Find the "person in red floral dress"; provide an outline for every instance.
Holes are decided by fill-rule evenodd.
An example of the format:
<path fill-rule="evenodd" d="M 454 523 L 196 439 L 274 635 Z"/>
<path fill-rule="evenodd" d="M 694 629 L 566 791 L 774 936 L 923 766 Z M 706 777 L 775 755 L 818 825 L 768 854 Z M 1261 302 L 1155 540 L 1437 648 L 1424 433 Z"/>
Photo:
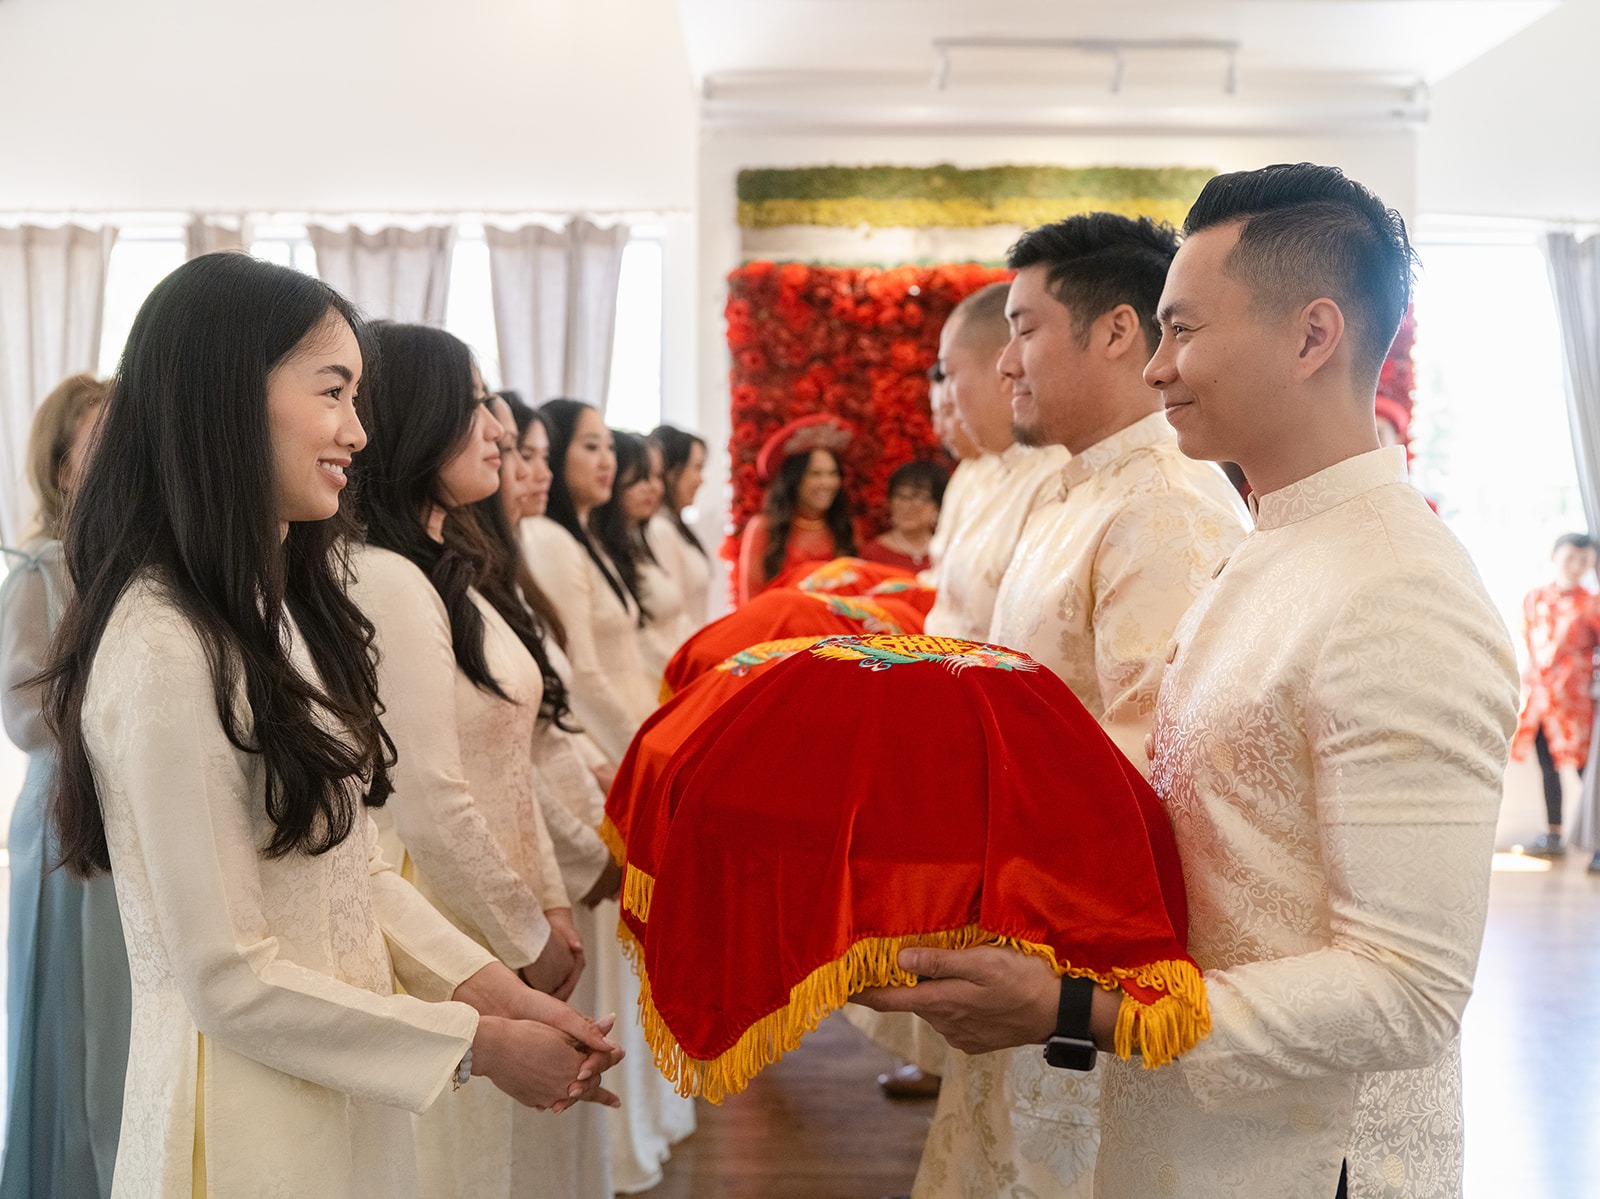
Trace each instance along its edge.
<path fill-rule="evenodd" d="M 1528 592 L 1523 604 L 1523 624 L 1527 662 L 1523 677 L 1523 704 L 1511 751 L 1513 759 L 1524 759 L 1530 746 L 1535 750 L 1543 779 L 1549 829 L 1524 851 L 1543 858 L 1564 854 L 1561 769 L 1574 768 L 1581 774 L 1588 759 L 1594 716 L 1594 654 L 1600 643 L 1600 597 L 1583 585 L 1583 578 L 1596 568 L 1596 543 L 1589 535 L 1572 533 L 1558 538 L 1552 554 L 1553 580 Z"/>

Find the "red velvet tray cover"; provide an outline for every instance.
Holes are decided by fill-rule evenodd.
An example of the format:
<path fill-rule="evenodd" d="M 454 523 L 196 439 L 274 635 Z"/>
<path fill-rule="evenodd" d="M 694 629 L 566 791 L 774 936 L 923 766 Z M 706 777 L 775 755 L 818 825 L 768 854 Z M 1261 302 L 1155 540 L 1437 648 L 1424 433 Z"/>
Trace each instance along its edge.
<path fill-rule="evenodd" d="M 1181 866 L 1161 802 L 1059 679 L 1016 650 L 924 635 L 863 634 L 825 638 L 810 648 L 773 658 L 699 722 L 611 838 L 625 861 L 623 936 L 640 972 L 643 1025 L 661 1067 L 682 1093 L 719 1099 L 740 1089 L 855 993 L 870 986 L 915 984 L 895 961 L 902 946 L 1004 944 L 1128 992 L 1117 1026 L 1117 1052 L 1159 1067 L 1210 1031 L 1203 979 L 1185 949 L 1187 916 Z"/>

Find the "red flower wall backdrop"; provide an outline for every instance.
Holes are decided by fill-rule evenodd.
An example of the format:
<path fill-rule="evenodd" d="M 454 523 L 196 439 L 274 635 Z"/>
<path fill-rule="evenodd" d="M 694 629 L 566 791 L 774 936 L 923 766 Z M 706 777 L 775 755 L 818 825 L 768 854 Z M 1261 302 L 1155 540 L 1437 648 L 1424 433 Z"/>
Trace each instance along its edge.
<path fill-rule="evenodd" d="M 1415 382 L 1412 352 L 1416 330 L 1415 313 L 1413 308 L 1405 316 L 1381 370 L 1377 394 L 1391 399 L 1402 405 L 1409 414 L 1414 412 L 1414 388 Z"/>
<path fill-rule="evenodd" d="M 857 435 L 844 464 L 847 488 L 863 538 L 888 525 L 885 505 L 888 475 L 913 458 L 947 461 L 933 433 L 927 405 L 927 370 L 937 358 L 939 331 L 952 308 L 973 291 L 1010 275 L 1006 270 L 969 263 L 919 267 L 832 267 L 755 261 L 731 272 L 725 311 L 730 352 L 732 511 L 724 557 L 736 557 L 738 536 L 765 498 L 754 464 L 766 437 L 790 420 L 817 412 L 833 413 L 852 423 Z M 1414 378 L 1411 350 L 1415 332 L 1414 314 L 1408 312 L 1382 370 L 1378 391 L 1412 411 Z"/>
<path fill-rule="evenodd" d="M 946 460 L 930 425 L 926 371 L 936 361 L 939 332 L 950 311 L 962 299 L 985 284 L 1010 277 L 1006 270 L 973 264 L 889 268 L 816 266 L 756 261 L 731 272 L 725 316 L 730 351 L 732 502 L 730 536 L 724 544 L 724 556 L 733 556 L 739 532 L 763 503 L 764 489 L 756 474 L 755 460 L 766 437 L 788 421 L 816 412 L 834 413 L 853 424 L 857 435 L 844 463 L 848 493 L 866 537 L 887 525 L 885 505 L 888 475 L 901 464 L 916 459 Z"/>

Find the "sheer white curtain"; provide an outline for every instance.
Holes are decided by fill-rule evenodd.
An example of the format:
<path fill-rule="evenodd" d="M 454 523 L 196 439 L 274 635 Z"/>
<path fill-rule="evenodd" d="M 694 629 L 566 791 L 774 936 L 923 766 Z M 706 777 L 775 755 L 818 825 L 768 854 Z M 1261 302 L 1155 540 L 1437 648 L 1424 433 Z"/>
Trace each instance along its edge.
<path fill-rule="evenodd" d="M 1568 413 L 1582 502 L 1591 533 L 1600 532 L 1600 235 L 1581 240 L 1568 233 L 1550 233 L 1542 241 L 1561 327 L 1566 369 Z M 1597 717 L 1572 841 L 1584 849 L 1600 852 L 1600 713 Z"/>
<path fill-rule="evenodd" d="M 1568 411 L 1582 500 L 1591 531 L 1600 532 L 1600 235 L 1581 240 L 1567 233 L 1546 234 L 1543 244 L 1560 322 L 1565 353 Z"/>
<path fill-rule="evenodd" d="M 56 228 L 25 226 L 0 229 L 0 540 L 15 545 L 22 536 L 34 509 L 24 481 L 24 464 L 29 430 L 35 409 L 46 394 L 68 375 L 97 368 L 106 270 L 117 231 L 112 227 L 93 229 L 72 225 Z"/>
<path fill-rule="evenodd" d="M 501 373 L 505 384 L 536 405 L 559 395 L 579 399 L 604 410 L 609 376 L 622 257 L 630 235 L 626 224 L 603 227 L 576 218 L 560 231 L 534 225 L 511 230 L 486 227 Z"/>
<path fill-rule="evenodd" d="M 318 275 L 372 318 L 442 326 L 445 317 L 454 231 L 452 226 L 405 229 L 392 227 L 369 233 L 354 227 L 335 229 L 313 224 L 307 229 L 316 257 Z"/>
<path fill-rule="evenodd" d="M 207 253 L 222 251 L 247 251 L 251 240 L 249 222 L 244 216 L 221 216 L 209 214 L 197 214 L 192 216 L 185 230 L 186 258 L 191 259 Z"/>

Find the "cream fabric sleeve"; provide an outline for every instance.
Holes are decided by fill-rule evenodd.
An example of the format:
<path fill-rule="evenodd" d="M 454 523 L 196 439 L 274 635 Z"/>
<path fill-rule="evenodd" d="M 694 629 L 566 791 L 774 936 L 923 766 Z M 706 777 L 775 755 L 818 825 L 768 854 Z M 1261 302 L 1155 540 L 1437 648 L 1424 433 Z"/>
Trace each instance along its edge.
<path fill-rule="evenodd" d="M 1517 683 L 1514 655 L 1504 628 L 1480 591 L 1431 563 L 1403 563 L 1385 578 L 1359 586 L 1341 609 L 1309 673 L 1303 717 L 1311 751 L 1315 804 L 1328 890 L 1332 944 L 1321 950 L 1207 973 L 1214 1031 L 1177 1064 L 1200 1106 L 1212 1108 L 1241 1093 L 1262 1093 L 1291 1080 L 1421 1067 L 1431 1063 L 1453 1042 L 1471 987 L 1484 925 L 1494 832 L 1509 739 L 1516 720 Z"/>
<path fill-rule="evenodd" d="M 579 900 L 590 892 L 610 861 L 610 854 L 588 816 L 596 803 L 603 805 L 596 780 L 582 755 L 580 741 L 588 740 L 544 725 L 535 734 L 536 779 L 544 813 L 553 840 L 560 871 L 569 895 Z"/>
<path fill-rule="evenodd" d="M 8 737 L 27 754 L 54 747 L 55 742 L 46 725 L 41 708 L 41 688 L 18 686 L 40 672 L 46 664 L 53 629 L 66 603 L 66 574 L 59 541 L 45 542 L 34 555 L 6 550 L 10 569 L 0 589 L 0 708 Z"/>
<path fill-rule="evenodd" d="M 522 535 L 526 557 L 540 587 L 557 610 L 566 635 L 565 653 L 572 669 L 569 699 L 578 721 L 606 752 L 619 760 L 651 708 L 631 704 L 622 680 L 614 679 L 605 671 L 595 637 L 594 622 L 597 605 L 618 603 L 578 541 L 553 521 L 537 519 L 524 522 Z M 632 640 L 632 625 L 622 633 Z M 640 690 L 644 688 L 641 665 Z"/>
<path fill-rule="evenodd" d="M 264 905 L 264 890 L 252 814 L 262 795 L 259 760 L 232 745 L 220 724 L 204 649 L 187 621 L 163 604 L 132 600 L 148 614 L 138 622 L 113 620 L 97 652 L 89 688 L 104 698 L 85 706 L 85 733 L 108 824 L 124 823 L 112 842 L 137 855 L 158 935 L 187 1009 L 200 1033 L 276 1071 L 367 1100 L 420 1112 L 445 1086 L 475 1035 L 479 1015 L 467 1005 L 364 990 L 282 956 L 279 936 Z M 389 936 L 410 939 L 423 956 L 449 960 L 448 970 L 460 970 L 480 951 L 441 919 L 412 904 L 389 904 Z M 325 914 L 330 922 L 367 919 L 359 912 Z M 359 939 L 365 928 L 341 930 Z M 113 861 L 117 874 L 133 864 Z"/>
<path fill-rule="evenodd" d="M 364 821 L 374 913 L 388 947 L 395 975 L 407 993 L 427 1001 L 438 1002 L 449 1000 L 461 983 L 498 959 L 443 918 L 437 910 L 382 857 L 376 823 L 369 817 Z"/>
<path fill-rule="evenodd" d="M 541 904 L 546 911 L 572 907 L 572 902 L 561 866 L 551 819 L 552 808 L 558 807 L 547 799 L 547 785 L 530 760 L 530 769 L 533 773 L 534 788 L 539 802 L 534 806 L 532 827 L 525 830 L 524 836 L 532 835 L 537 843 L 529 847 L 529 857 L 539 863 L 540 880 L 538 890 Z"/>
<path fill-rule="evenodd" d="M 1163 490 L 1135 496 L 1108 526 L 1094 558 L 1092 584 L 1094 663 L 1103 708 L 1100 723 L 1126 758 L 1148 778 L 1151 768 L 1145 747 L 1174 629 L 1221 563 L 1244 536 L 1242 522 L 1191 492 Z"/>
<path fill-rule="evenodd" d="M 477 930 L 493 953 L 514 970 L 536 962 L 551 933 L 541 900 L 512 865 L 476 804 L 463 768 L 456 709 L 457 668 L 444 603 L 421 570 L 400 555 L 369 549 L 357 558 L 351 596 L 375 625 L 379 688 L 385 726 L 396 746 L 397 762 L 391 773 L 395 791 L 386 802 L 400 840 L 439 898 L 464 926 Z"/>

